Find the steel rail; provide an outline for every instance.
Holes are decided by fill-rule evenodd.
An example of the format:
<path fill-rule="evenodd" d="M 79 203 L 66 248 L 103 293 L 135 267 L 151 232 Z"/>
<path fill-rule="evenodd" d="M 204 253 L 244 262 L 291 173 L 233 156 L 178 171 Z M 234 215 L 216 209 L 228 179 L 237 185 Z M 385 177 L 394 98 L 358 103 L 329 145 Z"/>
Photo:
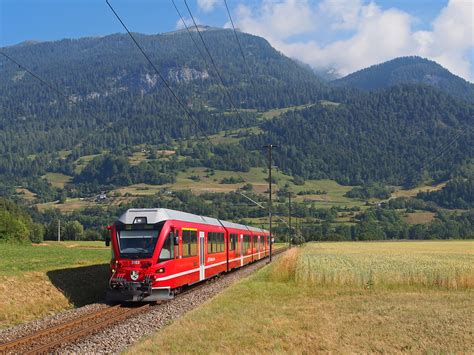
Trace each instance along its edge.
<path fill-rule="evenodd" d="M 31 334 L 9 341 L 0 345 L 0 353 L 4 353 L 8 351 L 8 349 L 16 347 L 21 344 L 32 341 L 40 337 L 49 333 L 53 333 L 64 328 L 66 323 L 64 322 L 54 326 L 48 327 Z M 116 305 L 116 306 L 104 308 L 92 313 L 88 313 L 81 316 L 80 317 L 66 322 L 74 325 L 79 324 L 92 318 L 99 316 L 99 315 L 108 313 L 112 311 L 116 308 L 120 307 L 120 305 Z"/>
<path fill-rule="evenodd" d="M 17 353 L 26 353 L 33 354 L 44 353 L 49 349 L 53 349 L 61 345 L 66 341 L 69 342 L 77 339 L 81 337 L 83 333 L 91 331 L 93 332 L 97 330 L 97 325 L 101 325 L 105 322 L 109 321 L 113 322 L 118 317 L 127 317 L 134 314 L 139 310 L 142 311 L 142 307 L 136 308 L 125 308 L 120 305 L 108 307 L 59 324 L 7 342 L 0 345 L 0 354 L 6 354 L 10 352 Z M 45 343 L 45 339 L 48 340 L 48 337 L 53 338 Z M 77 335 L 77 337 L 72 338 L 73 335 Z M 72 334 L 70 330 L 75 330 Z"/>
<path fill-rule="evenodd" d="M 144 311 L 151 306 L 149 303 L 136 308 L 127 308 L 119 307 L 118 309 L 125 310 L 104 319 L 100 317 L 96 322 L 91 325 L 60 338 L 35 348 L 24 353 L 26 355 L 34 355 L 47 353 L 62 346 L 62 345 L 72 343 L 77 340 L 83 338 L 100 330 L 134 316 L 135 315 Z"/>
<path fill-rule="evenodd" d="M 144 311 L 150 307 L 149 303 L 137 307 L 129 308 L 118 305 L 108 307 L 83 315 L 79 317 L 38 331 L 15 339 L 2 344 L 0 344 L 0 354 L 17 353 L 21 353 L 30 355 L 47 353 L 53 351 L 63 345 L 68 344 L 97 332 L 107 327 Z M 176 295 L 176 298 L 197 290 L 207 285 L 207 282 L 211 281 L 215 278 L 211 278 L 188 288 Z M 274 255 L 280 254 L 289 248 L 282 247 L 275 250 Z M 255 261 L 257 263 L 265 260 L 268 256 Z M 242 269 L 241 267 L 232 271 L 236 271 Z M 246 266 L 254 264 L 252 261 L 251 263 L 245 265 Z M 45 338 L 50 336 L 52 339 Z"/>

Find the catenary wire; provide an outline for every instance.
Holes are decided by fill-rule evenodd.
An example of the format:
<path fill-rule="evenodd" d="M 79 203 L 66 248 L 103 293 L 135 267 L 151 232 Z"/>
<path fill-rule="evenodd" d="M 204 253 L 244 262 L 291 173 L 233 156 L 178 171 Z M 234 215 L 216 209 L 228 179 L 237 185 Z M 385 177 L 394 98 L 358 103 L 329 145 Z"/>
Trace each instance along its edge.
<path fill-rule="evenodd" d="M 188 26 L 177 6 L 174 0 L 171 0 L 173 5 L 181 20 L 187 32 L 192 40 L 198 51 L 201 56 L 205 62 L 208 70 L 209 70 L 209 65 L 207 60 L 205 56 L 202 52 L 196 41 L 192 35 Z"/>
<path fill-rule="evenodd" d="M 468 127 L 464 127 L 464 128 L 458 130 L 450 140 L 441 147 L 435 155 L 422 166 L 421 171 L 431 168 L 440 158 L 454 147 L 455 143 L 459 140 L 460 137 L 466 133 Z"/>
<path fill-rule="evenodd" d="M 245 56 L 243 50 L 241 43 L 238 37 L 237 33 L 227 2 L 227 0 L 224 0 L 225 7 L 232 26 L 234 35 L 237 42 L 242 57 L 249 76 L 249 79 L 255 91 L 255 95 L 257 95 L 258 91 L 252 78 L 252 74 L 249 66 Z"/>
<path fill-rule="evenodd" d="M 2 55 L 10 61 L 26 72 L 34 78 L 53 91 L 59 96 L 69 103 L 77 107 L 81 107 L 79 102 L 71 99 L 70 96 L 61 91 L 60 89 L 51 83 L 44 79 L 36 73 L 31 70 L 20 63 L 14 58 L 4 52 L 0 52 L 1 56 Z M 100 122 L 103 118 L 98 116 L 98 115 L 93 113 L 91 110 L 87 110 L 87 115 L 93 117 Z M 83 143 L 87 136 L 82 139 Z M 94 134 L 91 131 L 90 135 Z M 101 129 L 102 131 L 105 129 Z"/>
<path fill-rule="evenodd" d="M 216 73 L 221 83 L 223 89 L 233 109 L 236 113 L 242 125 L 245 126 L 245 125 L 244 121 L 235 105 L 229 92 L 220 73 L 214 60 L 206 43 L 191 11 L 188 5 L 186 0 L 184 0 L 184 2 L 188 11 L 190 15 L 197 32 L 209 57 Z"/>
<path fill-rule="evenodd" d="M 172 95 L 176 101 L 185 113 L 189 119 L 193 121 L 197 129 L 200 130 L 210 144 L 210 145 L 214 147 L 214 145 L 208 136 L 200 126 L 196 118 L 192 114 L 186 107 L 185 105 L 173 90 L 169 84 L 156 67 L 133 35 L 108 0 L 105 1 L 109 7 L 122 26 L 126 31 L 134 43 L 140 51 L 157 74 L 160 79 Z"/>

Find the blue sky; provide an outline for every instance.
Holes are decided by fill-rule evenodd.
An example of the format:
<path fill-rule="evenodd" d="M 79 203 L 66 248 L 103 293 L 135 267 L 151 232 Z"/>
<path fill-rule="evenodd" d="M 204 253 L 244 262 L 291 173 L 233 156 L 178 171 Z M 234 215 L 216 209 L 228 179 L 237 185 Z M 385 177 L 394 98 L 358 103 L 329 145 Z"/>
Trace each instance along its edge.
<path fill-rule="evenodd" d="M 297 58 L 317 68 L 330 68 L 343 75 L 366 66 L 402 55 L 421 55 L 436 60 L 453 72 L 472 81 L 473 76 L 473 4 L 471 0 L 376 0 L 372 1 L 358 0 L 227 0 L 236 24 L 244 31 L 265 37 L 275 47 L 289 56 Z M 103 0 L 0 0 L 0 47 L 13 45 L 26 40 L 52 40 L 103 35 L 124 31 Z M 170 0 L 110 0 L 132 31 L 150 34 L 171 31 L 177 28 L 178 17 Z M 187 0 L 194 14 L 201 24 L 223 27 L 229 22 L 222 0 Z M 183 0 L 175 0 L 182 12 L 186 12 Z M 454 18 L 457 24 L 452 24 Z"/>

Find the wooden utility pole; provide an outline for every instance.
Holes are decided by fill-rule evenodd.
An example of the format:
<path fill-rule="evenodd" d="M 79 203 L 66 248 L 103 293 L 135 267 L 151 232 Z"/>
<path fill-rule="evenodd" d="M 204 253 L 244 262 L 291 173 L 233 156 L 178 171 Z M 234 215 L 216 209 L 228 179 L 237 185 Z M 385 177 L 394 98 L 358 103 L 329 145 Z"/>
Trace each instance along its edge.
<path fill-rule="evenodd" d="M 61 238 L 61 232 L 60 228 L 61 224 L 60 219 L 58 219 L 58 242 L 60 242 Z"/>
<path fill-rule="evenodd" d="M 272 149 L 276 147 L 278 147 L 277 146 L 270 144 L 263 146 L 268 149 L 268 174 L 269 192 L 268 205 L 269 225 L 269 229 L 270 239 L 269 246 L 270 248 L 269 253 L 269 257 L 270 263 L 272 260 L 273 239 L 272 230 Z"/>
<path fill-rule="evenodd" d="M 292 229 L 291 226 L 291 192 L 288 192 L 288 197 L 289 215 L 289 231 L 288 240 L 289 248 L 291 248 Z"/>

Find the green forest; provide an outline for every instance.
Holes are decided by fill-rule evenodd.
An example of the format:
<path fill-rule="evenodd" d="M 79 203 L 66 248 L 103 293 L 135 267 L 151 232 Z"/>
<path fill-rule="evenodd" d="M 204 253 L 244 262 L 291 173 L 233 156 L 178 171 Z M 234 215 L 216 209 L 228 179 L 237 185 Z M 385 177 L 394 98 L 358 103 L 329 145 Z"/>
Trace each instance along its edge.
<path fill-rule="evenodd" d="M 283 241 L 288 235 L 309 240 L 342 240 L 467 238 L 473 236 L 473 182 L 471 173 L 474 148 L 472 84 L 462 82 L 437 64 L 420 58 L 403 58 L 330 83 L 318 77 L 311 69 L 284 56 L 262 38 L 242 33 L 240 37 L 250 70 L 246 70 L 232 31 L 209 29 L 203 33 L 236 108 L 234 109 L 220 86 L 215 70 L 204 61 L 186 32 L 136 36 L 192 117 L 188 117 L 126 35 L 118 34 L 103 37 L 24 44 L 0 49 L 66 95 L 65 99 L 4 57 L 0 56 L 0 193 L 2 199 L 0 241 L 27 243 L 56 238 L 58 227 L 64 239 L 101 239 L 105 227 L 129 207 L 166 207 L 246 223 L 256 223 L 267 211 L 253 205 L 237 192 L 245 191 L 262 204 L 266 203 L 266 191 L 256 191 L 240 174 L 267 168 L 266 152 L 261 148 L 270 142 L 278 146 L 273 151 L 273 164 L 282 173 L 292 178 L 291 186 L 275 182 L 275 209 L 278 216 L 287 217 L 286 194 L 291 193 L 298 197 L 293 206 L 293 216 L 302 219 L 296 230 L 277 224 L 276 235 Z M 118 201 L 119 190 L 136 185 L 163 187 L 149 196 L 124 194 L 120 203 L 94 203 L 65 212 L 60 210 L 68 200 L 91 201 L 103 191 Z M 198 184 L 202 177 L 186 173 L 195 168 L 207 169 L 209 177 L 214 171 L 229 172 L 215 181 L 229 192 L 194 193 L 191 188 L 177 188 L 185 175 Z M 348 203 L 323 208 L 315 202 L 323 196 L 332 197 L 331 193 L 323 189 L 305 188 L 305 181 L 328 179 L 348 188 L 344 195 Z M 395 190 L 445 183 L 444 188 L 407 197 L 394 197 Z M 443 78 L 433 86 L 422 79 L 429 73 Z M 409 219 L 422 215 L 427 219 L 420 223 Z M 60 176 L 62 180 L 54 183 L 50 176 Z"/>

